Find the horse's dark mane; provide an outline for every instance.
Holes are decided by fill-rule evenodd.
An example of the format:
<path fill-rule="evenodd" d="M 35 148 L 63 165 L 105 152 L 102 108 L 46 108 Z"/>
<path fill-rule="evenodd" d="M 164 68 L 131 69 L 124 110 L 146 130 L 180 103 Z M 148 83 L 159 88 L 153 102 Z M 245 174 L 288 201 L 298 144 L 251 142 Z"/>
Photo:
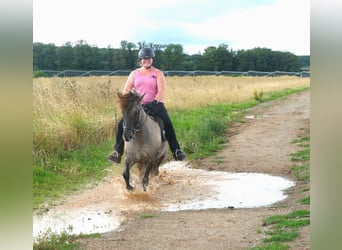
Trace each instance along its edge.
<path fill-rule="evenodd" d="M 137 100 L 141 97 L 138 93 L 134 91 L 130 91 L 130 92 L 126 94 L 118 93 L 119 101 L 119 105 L 121 110 L 124 110 L 127 106 L 128 104 Z"/>

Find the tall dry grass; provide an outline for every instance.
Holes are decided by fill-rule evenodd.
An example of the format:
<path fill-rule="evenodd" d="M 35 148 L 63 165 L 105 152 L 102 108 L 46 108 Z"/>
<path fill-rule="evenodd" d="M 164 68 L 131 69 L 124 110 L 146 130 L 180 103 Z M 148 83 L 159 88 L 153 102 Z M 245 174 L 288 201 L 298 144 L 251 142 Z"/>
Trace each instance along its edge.
<path fill-rule="evenodd" d="M 115 131 L 119 116 L 116 105 L 116 97 L 114 92 L 120 88 L 124 79 L 116 78 L 91 77 L 87 78 L 38 78 L 33 80 L 33 135 L 34 157 L 35 161 L 44 160 L 48 159 L 50 155 L 65 150 L 70 150 L 78 148 L 85 144 L 91 144 L 100 142 L 114 136 Z"/>
<path fill-rule="evenodd" d="M 117 122 L 121 115 L 117 107 L 116 89 L 121 91 L 126 80 L 127 76 L 104 76 L 102 77 L 45 78 L 37 78 L 33 80 L 33 130 L 34 157 L 35 161 L 46 160 L 52 154 L 65 150 L 77 149 L 83 145 L 97 143 L 114 137 Z M 266 93 L 274 91 L 310 85 L 310 78 L 286 77 L 234 77 L 212 76 L 202 76 L 200 77 L 167 77 L 167 88 L 165 98 L 166 105 L 170 111 L 175 110 L 184 110 L 211 104 L 240 102 L 254 97 L 255 91 Z"/>
<path fill-rule="evenodd" d="M 169 109 L 187 109 L 195 107 L 202 107 L 211 104 L 220 104 L 225 103 L 230 104 L 236 102 L 241 102 L 250 99 L 254 97 L 255 91 L 266 93 L 281 90 L 288 88 L 294 88 L 302 86 L 307 86 L 311 83 L 309 78 L 288 77 L 235 77 L 213 76 L 201 77 L 173 77 L 167 78 L 167 90 L 165 100 Z"/>

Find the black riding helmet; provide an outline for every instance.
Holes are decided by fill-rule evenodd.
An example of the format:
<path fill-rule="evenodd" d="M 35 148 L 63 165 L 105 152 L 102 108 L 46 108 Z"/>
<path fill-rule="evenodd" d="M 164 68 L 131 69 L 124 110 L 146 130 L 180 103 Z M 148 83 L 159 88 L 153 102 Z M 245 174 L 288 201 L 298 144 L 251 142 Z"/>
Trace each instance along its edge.
<path fill-rule="evenodd" d="M 150 48 L 142 48 L 139 52 L 138 57 L 141 59 L 154 58 L 155 56 L 154 51 Z"/>

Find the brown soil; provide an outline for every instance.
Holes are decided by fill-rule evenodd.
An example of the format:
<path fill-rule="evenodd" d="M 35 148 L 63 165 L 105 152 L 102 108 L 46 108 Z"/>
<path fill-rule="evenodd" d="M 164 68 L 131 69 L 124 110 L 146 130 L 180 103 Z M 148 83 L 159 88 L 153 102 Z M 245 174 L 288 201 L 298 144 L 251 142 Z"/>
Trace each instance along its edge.
<path fill-rule="evenodd" d="M 127 218 L 121 224 L 118 230 L 105 233 L 99 238 L 80 240 L 82 249 L 218 249 L 248 249 L 262 243 L 262 239 L 266 237 L 264 233 L 263 219 L 269 216 L 289 213 L 298 209 L 309 209 L 308 205 L 300 205 L 298 200 L 308 195 L 307 189 L 309 184 L 305 184 L 298 182 L 291 171 L 292 162 L 289 154 L 301 149 L 291 142 L 299 136 L 309 136 L 310 130 L 310 91 L 304 91 L 279 100 L 263 103 L 247 112 L 244 123 L 237 123 L 228 131 L 228 140 L 223 150 L 219 152 L 215 156 L 192 163 L 195 168 L 233 172 L 244 172 L 263 173 L 287 178 L 296 182 L 295 186 L 287 190 L 288 197 L 279 203 L 266 207 L 246 209 L 220 209 L 194 210 L 175 212 L 163 212 L 154 207 L 155 200 L 150 197 L 145 199 L 140 197 L 135 205 L 140 208 L 120 211 Z M 169 194 L 160 189 L 168 187 L 167 191 L 181 194 L 185 186 L 192 186 L 185 176 L 169 177 L 162 171 L 158 181 L 164 183 L 153 191 L 155 196 Z M 310 249 L 309 227 L 304 227 L 299 238 L 292 242 L 288 243 L 292 249 Z M 101 193 L 102 196 L 115 196 L 113 187 L 106 193 Z M 154 215 L 149 218 L 141 218 L 142 213 Z M 201 192 L 194 190 L 195 194 Z M 120 180 L 120 185 L 125 185 Z"/>

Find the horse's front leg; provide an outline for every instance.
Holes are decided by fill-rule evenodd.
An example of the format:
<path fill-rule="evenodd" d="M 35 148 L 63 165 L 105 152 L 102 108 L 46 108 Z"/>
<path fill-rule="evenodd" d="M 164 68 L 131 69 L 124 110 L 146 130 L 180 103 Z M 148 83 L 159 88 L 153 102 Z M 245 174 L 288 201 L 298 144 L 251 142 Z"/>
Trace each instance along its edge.
<path fill-rule="evenodd" d="M 133 163 L 126 158 L 125 160 L 125 164 L 124 164 L 125 166 L 123 174 L 123 177 L 126 183 L 126 189 L 129 190 L 133 190 L 133 187 L 129 184 L 130 176 L 130 169 L 133 164 Z"/>
<path fill-rule="evenodd" d="M 149 182 L 149 176 L 151 168 L 151 163 L 148 163 L 146 167 L 145 173 L 142 181 L 143 185 L 144 192 L 145 190 L 146 192 L 146 188 Z"/>

